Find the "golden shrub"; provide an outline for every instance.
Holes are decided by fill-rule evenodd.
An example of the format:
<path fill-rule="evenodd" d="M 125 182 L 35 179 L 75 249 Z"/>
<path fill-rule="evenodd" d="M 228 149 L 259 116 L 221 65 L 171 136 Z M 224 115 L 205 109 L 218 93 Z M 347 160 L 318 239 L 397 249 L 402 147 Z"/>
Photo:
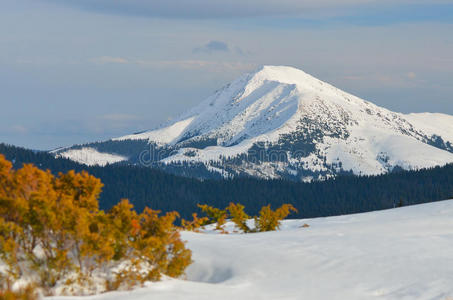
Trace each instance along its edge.
<path fill-rule="evenodd" d="M 252 218 L 244 212 L 245 207 L 237 202 L 237 204 L 231 203 L 223 210 L 206 205 L 198 205 L 207 216 L 208 220 L 207 224 L 209 224 L 217 222 L 216 230 L 220 230 L 223 233 L 227 233 L 224 228 L 227 219 L 230 219 L 238 229 L 245 233 L 271 231 L 279 229 L 282 220 L 286 218 L 291 212 L 297 212 L 296 208 L 290 204 L 285 204 L 273 211 L 269 205 L 262 207 L 258 216 L 253 216 L 255 227 L 251 228 L 247 225 L 247 221 Z M 191 230 L 191 226 L 186 226 L 187 230 Z"/>
<path fill-rule="evenodd" d="M 281 220 L 285 219 L 292 211 L 297 212 L 297 209 L 290 204 L 284 204 L 279 208 L 274 211 L 270 208 L 270 205 L 265 206 L 261 209 L 259 213 L 259 217 L 255 217 L 255 222 L 256 230 L 260 232 L 271 231 L 278 230 L 281 223 Z"/>
<path fill-rule="evenodd" d="M 247 224 L 247 221 L 250 217 L 246 214 L 244 210 L 244 206 L 238 203 L 239 204 L 230 203 L 227 209 L 231 217 L 232 222 L 234 222 L 237 227 L 245 233 L 250 232 L 251 230 Z"/>
<path fill-rule="evenodd" d="M 30 285 L 20 289 L 19 290 L 3 289 L 0 288 L 0 300 L 37 300 L 39 299 L 38 294 L 33 286 Z"/>
<path fill-rule="evenodd" d="M 204 225 L 215 223 L 216 223 L 216 230 L 223 230 L 223 227 L 222 227 L 225 223 L 228 216 L 227 212 L 226 210 L 222 210 L 211 206 L 205 205 L 207 204 L 201 205 L 199 203 L 198 207 L 207 215 L 208 220 Z"/>
<path fill-rule="evenodd" d="M 199 218 L 197 214 L 198 213 L 193 213 L 192 216 L 192 221 L 190 221 L 183 219 L 181 221 L 181 225 L 184 230 L 198 232 L 201 227 L 208 222 L 209 222 L 209 219 L 206 217 Z"/>
<path fill-rule="evenodd" d="M 115 263 L 122 261 L 130 262 L 130 268 L 118 271 L 113 286 L 121 287 L 124 281 L 129 286 L 148 280 L 158 280 L 161 274 L 176 277 L 182 275 L 185 269 L 191 262 L 191 253 L 185 246 L 174 223 L 177 213 L 169 213 L 159 217 L 160 212 L 146 208 L 142 214 L 137 214 L 130 203 L 124 199 L 107 213 L 99 209 L 98 200 L 102 187 L 101 181 L 85 172 L 77 173 L 73 171 L 55 177 L 48 171 L 43 171 L 29 164 L 24 165 L 21 169 L 13 170 L 11 164 L 0 154 L 0 260 L 7 266 L 3 282 L 12 283 L 25 273 L 31 271 L 40 279 L 36 283 L 46 294 L 50 294 L 55 286 L 64 278 L 69 283 L 75 282 L 82 284 L 87 283 L 94 271 L 110 269 Z M 77 279 L 67 279 L 75 271 L 78 275 Z"/>

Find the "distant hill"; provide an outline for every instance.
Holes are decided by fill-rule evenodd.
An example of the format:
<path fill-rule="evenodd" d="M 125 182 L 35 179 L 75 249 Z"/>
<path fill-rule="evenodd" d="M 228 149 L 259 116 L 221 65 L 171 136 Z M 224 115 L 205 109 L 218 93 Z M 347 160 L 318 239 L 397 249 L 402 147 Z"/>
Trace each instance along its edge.
<path fill-rule="evenodd" d="M 291 216 L 295 218 L 317 217 L 371 211 L 389 208 L 400 205 L 409 205 L 453 198 L 453 165 L 415 171 L 401 171 L 379 176 L 349 176 L 343 175 L 336 178 L 320 182 L 307 183 L 281 180 L 265 180 L 253 178 L 240 178 L 229 180 L 200 180 L 172 175 L 156 169 L 126 165 L 87 166 L 62 158 L 57 158 L 45 152 L 38 152 L 0 143 L 0 152 L 18 168 L 24 163 L 32 163 L 44 169 L 50 169 L 53 173 L 64 172 L 73 169 L 77 171 L 85 170 L 102 180 L 105 186 L 99 203 L 104 210 L 110 208 L 122 198 L 127 198 L 140 210 L 147 206 L 164 211 L 176 210 L 184 217 L 189 217 L 192 212 L 197 212 L 197 203 L 205 203 L 219 207 L 224 207 L 230 202 L 243 203 L 250 214 L 254 214 L 264 205 L 270 204 L 275 207 L 284 203 L 292 203 L 300 212 Z"/>

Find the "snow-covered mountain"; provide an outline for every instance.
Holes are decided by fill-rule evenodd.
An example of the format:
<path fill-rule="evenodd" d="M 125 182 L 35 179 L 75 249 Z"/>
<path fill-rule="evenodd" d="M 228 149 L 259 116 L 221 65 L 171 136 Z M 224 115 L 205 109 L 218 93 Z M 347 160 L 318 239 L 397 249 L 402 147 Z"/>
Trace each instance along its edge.
<path fill-rule="evenodd" d="M 106 141 L 56 150 L 55 154 L 88 164 L 101 164 L 123 162 L 159 167 L 174 172 L 190 176 L 207 177 L 214 175 L 226 177 L 245 175 L 267 178 L 289 178 L 304 180 L 330 177 L 343 172 L 351 172 L 355 174 L 379 174 L 391 171 L 396 168 L 413 169 L 442 165 L 453 162 L 453 116 L 427 113 L 407 115 L 390 111 L 342 91 L 295 68 L 279 66 L 265 66 L 252 73 L 244 75 L 221 89 L 194 108 L 156 129 Z"/>

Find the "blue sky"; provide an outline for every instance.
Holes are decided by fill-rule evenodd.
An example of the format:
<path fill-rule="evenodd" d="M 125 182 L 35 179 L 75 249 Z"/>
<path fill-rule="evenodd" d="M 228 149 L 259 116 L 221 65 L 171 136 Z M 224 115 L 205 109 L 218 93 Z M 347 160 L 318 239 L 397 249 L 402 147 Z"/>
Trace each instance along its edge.
<path fill-rule="evenodd" d="M 0 127 L 0 141 L 36 149 L 50 149 L 55 147 L 105 139 L 151 128 L 191 107 L 234 78 L 263 64 L 286 65 L 297 67 L 342 89 L 395 111 L 406 112 L 432 111 L 453 114 L 453 1 L 419 0 L 408 1 L 392 0 L 336 0 L 241 0 L 220 1 L 216 0 L 4 0 L 0 2 L 0 88 L 1 92 Z"/>

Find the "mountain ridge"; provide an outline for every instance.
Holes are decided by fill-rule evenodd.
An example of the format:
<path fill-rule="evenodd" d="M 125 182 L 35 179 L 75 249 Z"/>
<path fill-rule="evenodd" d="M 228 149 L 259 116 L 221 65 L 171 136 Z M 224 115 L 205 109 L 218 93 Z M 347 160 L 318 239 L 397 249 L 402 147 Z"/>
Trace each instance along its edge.
<path fill-rule="evenodd" d="M 224 177 L 247 176 L 267 178 L 289 178 L 299 180 L 307 180 L 328 178 L 342 172 L 350 172 L 354 174 L 372 175 L 390 172 L 395 168 L 414 169 L 446 164 L 453 161 L 453 129 L 453 116 L 438 114 L 404 114 L 393 112 L 345 92 L 302 71 L 291 67 L 275 66 L 263 66 L 256 71 L 242 76 L 219 90 L 195 107 L 157 129 L 113 139 L 109 141 L 84 145 L 56 151 L 56 155 L 69 158 L 84 163 L 99 164 L 123 162 L 148 165 L 191 175 L 191 169 L 204 169 L 206 174 L 215 172 Z M 126 143 L 141 149 L 140 153 L 127 154 L 121 149 Z M 143 160 L 146 151 L 152 157 Z"/>

